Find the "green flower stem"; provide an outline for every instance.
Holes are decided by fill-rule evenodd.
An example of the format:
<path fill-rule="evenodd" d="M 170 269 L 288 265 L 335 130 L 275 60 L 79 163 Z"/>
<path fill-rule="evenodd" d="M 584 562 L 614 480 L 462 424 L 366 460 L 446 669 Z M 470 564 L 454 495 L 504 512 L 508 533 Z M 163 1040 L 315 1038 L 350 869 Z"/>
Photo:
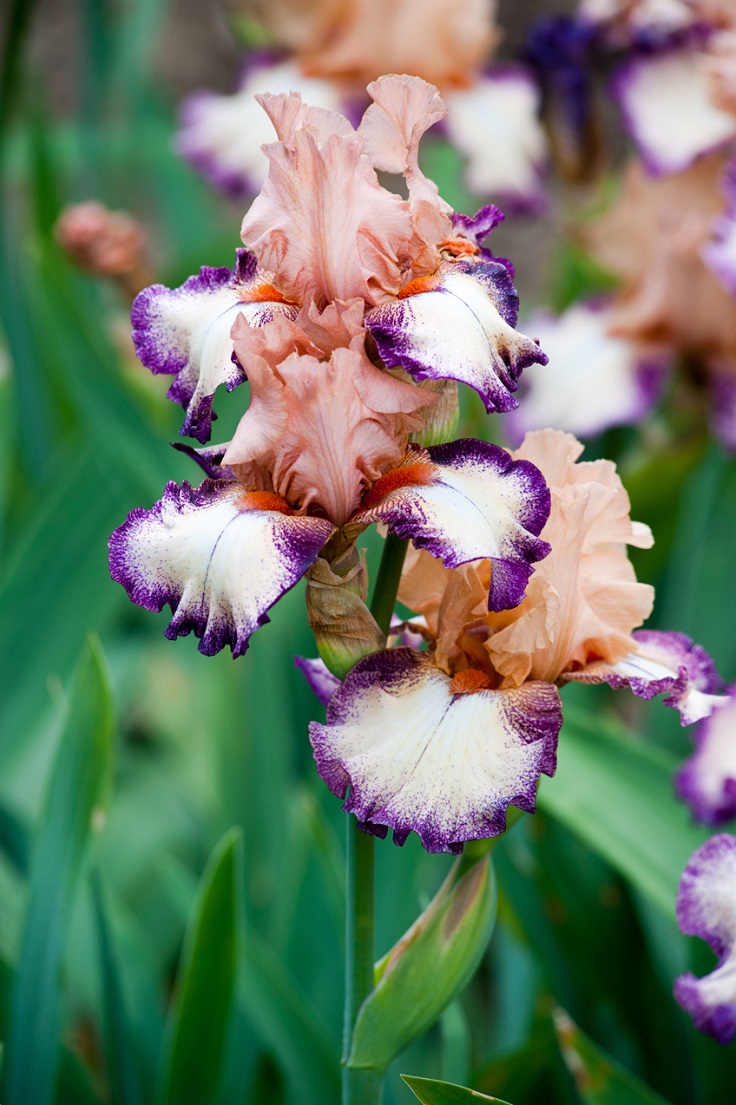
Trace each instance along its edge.
<path fill-rule="evenodd" d="M 373 988 L 375 951 L 374 926 L 374 890 L 375 838 L 361 831 L 353 818 L 349 816 L 347 827 L 347 885 L 345 1009 L 343 1043 L 343 1105 L 381 1105 L 384 1072 L 348 1066 L 354 1028 L 361 1005 Z M 389 535 L 385 545 L 371 605 L 371 613 L 384 633 L 388 633 L 408 542 Z"/>
<path fill-rule="evenodd" d="M 370 608 L 372 614 L 383 633 L 388 634 L 393 613 L 400 579 L 409 540 L 397 538 L 389 533 L 386 541 Z"/>

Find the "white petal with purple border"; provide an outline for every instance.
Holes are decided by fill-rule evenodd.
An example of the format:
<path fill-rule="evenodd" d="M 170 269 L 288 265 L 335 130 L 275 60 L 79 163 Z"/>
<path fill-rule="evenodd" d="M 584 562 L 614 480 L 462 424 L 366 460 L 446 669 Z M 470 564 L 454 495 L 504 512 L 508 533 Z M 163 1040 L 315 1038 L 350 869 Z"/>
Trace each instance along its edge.
<path fill-rule="evenodd" d="M 722 145 L 736 137 L 736 117 L 714 105 L 710 97 L 708 78 L 696 50 L 685 47 L 637 57 L 625 64 L 615 76 L 614 95 L 618 101 L 628 130 L 650 172 L 657 174 L 678 172 L 686 168 L 699 156 Z"/>
<path fill-rule="evenodd" d="M 417 379 L 454 379 L 477 390 L 488 412 L 509 410 L 519 405 L 512 394 L 516 389 L 521 371 L 531 363 L 546 363 L 546 358 L 536 342 L 515 330 L 518 301 L 508 270 L 496 261 L 468 265 L 458 262 L 429 285 L 429 289 L 373 308 L 365 315 L 365 324 L 375 341 L 380 355 L 387 367 L 400 366 Z"/>
<path fill-rule="evenodd" d="M 199 651 L 210 656 L 229 644 L 235 657 L 245 651 L 251 634 L 268 620 L 265 612 L 304 575 L 335 528 L 324 519 L 292 515 L 254 505 L 269 500 L 260 493 L 247 493 L 238 482 L 207 480 L 198 489 L 169 482 L 162 499 L 149 510 L 136 508 L 110 538 L 110 563 L 112 578 L 124 586 L 132 601 L 148 610 L 161 611 L 168 604 L 174 615 L 164 634 L 171 639 L 192 632 L 200 639 Z"/>
<path fill-rule="evenodd" d="M 362 524 L 385 522 L 398 537 L 410 538 L 416 547 L 426 549 L 449 569 L 473 560 L 489 558 L 492 562 L 489 608 L 495 610 L 509 609 L 521 603 L 533 563 L 549 554 L 549 545 L 538 537 L 549 516 L 550 493 L 539 470 L 527 460 L 514 461 L 502 448 L 469 438 L 407 454 L 405 465 L 386 476 L 387 494 L 375 505 L 356 514 L 353 520 Z M 428 455 L 430 464 L 412 462 Z M 400 484 L 401 471 L 407 471 L 407 482 Z M 380 493 L 381 480 L 369 494 Z"/>
<path fill-rule="evenodd" d="M 297 308 L 282 303 L 268 302 L 243 303 L 239 292 L 253 260 L 242 249 L 238 254 L 235 272 L 225 268 L 204 267 L 175 290 L 156 284 L 145 289 L 137 296 L 132 309 L 133 337 L 138 357 L 154 374 L 172 374 L 176 376 L 167 396 L 187 409 L 181 432 L 203 443 L 210 439 L 213 395 L 221 384 L 232 390 L 246 379 L 245 371 L 233 356 L 233 344 L 230 333 L 237 315 L 242 312 L 251 326 L 262 326 L 273 318 L 276 312 L 296 313 Z"/>
<path fill-rule="evenodd" d="M 480 690 L 473 693 L 452 694 L 450 677 L 438 669 L 428 656 L 403 647 L 367 656 L 351 671 L 328 705 L 326 724 L 311 723 L 310 732 L 318 772 L 336 796 L 348 797 L 343 808 L 373 829 L 385 826 L 393 829 L 395 842 L 401 844 L 415 830 L 428 852 L 458 851 L 462 842 L 497 835 L 505 829 L 507 808 L 511 804 L 533 813 L 540 774 L 554 775 L 557 738 L 562 721 L 559 694 L 554 686 L 536 681 L 511 691 Z"/>
<path fill-rule="evenodd" d="M 677 921 L 684 934 L 697 936 L 706 941 L 720 959 L 717 967 L 709 974 L 699 979 L 689 972 L 675 981 L 675 998 L 691 1015 L 697 1029 L 713 1036 L 720 1044 L 727 1045 L 736 1035 L 736 837 L 724 833 L 710 838 L 692 856 L 680 881 L 677 899 Z"/>
<path fill-rule="evenodd" d="M 725 695 L 713 693 L 720 689 L 720 681 L 713 662 L 703 648 L 682 633 L 650 630 L 639 630 L 632 635 L 638 647 L 613 665 L 603 661 L 594 661 L 580 671 L 563 673 L 559 682 L 606 683 L 616 689 L 629 689 L 638 697 L 649 700 L 659 694 L 668 694 L 664 704 L 679 710 L 682 724 L 689 725 L 706 717 L 729 701 Z"/>

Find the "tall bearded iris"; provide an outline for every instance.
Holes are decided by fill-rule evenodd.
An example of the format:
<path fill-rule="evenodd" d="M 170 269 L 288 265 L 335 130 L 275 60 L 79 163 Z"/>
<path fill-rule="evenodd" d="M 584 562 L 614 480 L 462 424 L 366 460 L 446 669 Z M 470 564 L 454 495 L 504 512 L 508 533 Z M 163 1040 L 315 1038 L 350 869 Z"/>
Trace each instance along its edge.
<path fill-rule="evenodd" d="M 170 483 L 153 509 L 135 509 L 109 542 L 112 574 L 136 603 L 153 611 L 171 606 L 169 638 L 194 632 L 207 655 L 227 645 L 239 656 L 271 606 L 316 563 L 346 554 L 361 529 L 378 518 L 450 567 L 483 557 L 495 566 L 486 601 L 496 610 L 520 603 L 533 565 L 550 547 L 538 537 L 549 512 L 549 493 L 536 466 L 476 440 L 437 444 L 452 425 L 457 381 L 474 387 L 490 412 L 509 410 L 522 367 L 546 359 L 535 342 L 516 331 L 517 299 L 508 269 L 480 245 L 501 215 L 488 207 L 472 219 L 454 215 L 418 167 L 418 140 L 445 111 L 436 90 L 417 78 L 385 77 L 368 87 L 373 101 L 357 130 L 337 113 L 306 106 L 296 94 L 260 97 L 279 139 L 266 148 L 270 175 L 242 224 L 243 243 L 234 270 L 204 268 L 177 290 L 154 285 L 139 295 L 133 307 L 134 338 L 139 357 L 153 372 L 174 375 L 169 395 L 186 409 L 182 431 L 205 445 L 210 439 L 215 390 L 250 383 L 250 402 L 230 443 L 190 451 L 209 475 L 199 488 Z M 381 187 L 375 169 L 403 174 L 409 195 L 405 200 Z"/>

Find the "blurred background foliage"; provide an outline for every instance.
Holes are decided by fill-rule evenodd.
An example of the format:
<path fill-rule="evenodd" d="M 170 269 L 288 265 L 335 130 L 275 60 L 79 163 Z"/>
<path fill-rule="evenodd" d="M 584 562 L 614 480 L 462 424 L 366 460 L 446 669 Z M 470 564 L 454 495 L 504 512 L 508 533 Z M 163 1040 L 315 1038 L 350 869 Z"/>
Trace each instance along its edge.
<path fill-rule="evenodd" d="M 194 48 L 162 52 L 166 37 L 182 38 L 167 0 L 83 0 L 65 6 L 10 0 L 5 8 L 0 110 L 3 201 L 0 235 L 0 535 L 2 554 L 0 597 L 0 1027 L 5 1105 L 254 1105 L 259 1102 L 322 1105 L 338 1099 L 344 914 L 343 813 L 314 772 L 305 729 L 320 710 L 293 665 L 293 656 L 312 654 L 301 587 L 286 595 L 244 659 L 201 657 L 192 638 L 171 644 L 161 636 L 166 619 L 138 611 L 107 575 L 106 538 L 134 506 L 152 504 L 168 479 L 196 478 L 189 460 L 173 450 L 181 414 L 134 358 L 124 304 L 115 288 L 80 274 L 61 253 L 51 231 L 63 205 L 92 197 L 136 213 L 151 235 L 157 278 L 175 286 L 202 264 L 230 265 L 242 211 L 218 197 L 171 150 L 176 104 Z M 736 1074 L 735 1054 L 696 1034 L 671 997 L 672 979 L 689 965 L 702 973 L 712 957 L 674 927 L 674 890 L 687 857 L 705 836 L 672 795 L 671 774 L 691 746 L 673 711 L 612 695 L 605 688 L 568 688 L 558 776 L 542 783 L 539 815 L 523 819 L 494 849 L 500 900 L 497 928 L 474 984 L 390 1069 L 387 1105 L 416 1100 L 398 1073 L 449 1080 L 520 1105 L 571 1103 L 707 1105 L 731 1101 Z M 653 526 L 658 546 L 635 560 L 640 577 L 659 588 L 654 624 L 688 632 L 713 654 L 725 679 L 736 678 L 736 640 L 730 603 L 736 537 L 736 468 L 676 405 L 667 423 L 608 433 L 589 453 L 617 457 L 633 499 L 633 516 Z M 559 236 L 559 215 L 501 229 L 495 249 L 518 262 L 522 303 L 529 309 L 543 292 L 558 306 L 592 285 L 589 267 Z M 378 847 L 378 953 L 382 954 L 410 924 L 448 873 L 450 857 L 425 855 L 413 836 L 401 851 L 385 840 Z M 432 165 L 444 195 L 462 207 L 451 156 Z M 470 401 L 462 430 L 482 437 L 499 432 Z M 242 390 L 219 401 L 223 440 L 243 401 Z M 71 94 L 54 69 L 74 74 Z M 199 18 L 224 19 L 204 5 Z"/>

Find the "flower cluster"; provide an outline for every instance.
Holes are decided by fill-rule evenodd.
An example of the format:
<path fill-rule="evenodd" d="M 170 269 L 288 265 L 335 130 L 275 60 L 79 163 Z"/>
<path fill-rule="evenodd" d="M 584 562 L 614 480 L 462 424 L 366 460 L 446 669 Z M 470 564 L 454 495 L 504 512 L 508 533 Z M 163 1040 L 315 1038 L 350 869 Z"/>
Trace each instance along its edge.
<path fill-rule="evenodd" d="M 373 101 L 356 130 L 343 116 L 304 104 L 297 93 L 259 97 L 279 139 L 266 147 L 269 176 L 242 223 L 243 242 L 234 270 L 206 268 L 175 290 L 156 285 L 138 295 L 132 314 L 137 355 L 151 371 L 175 376 L 168 395 L 186 409 L 182 431 L 207 447 L 189 451 L 209 476 L 199 488 L 171 483 L 151 510 L 136 509 L 110 539 L 111 572 L 138 605 L 159 612 L 167 603 L 174 613 L 166 636 L 196 633 L 203 653 L 212 654 L 227 645 L 239 656 L 275 601 L 314 566 L 322 586 L 327 566 L 343 565 L 359 531 L 380 517 L 392 531 L 431 551 L 448 567 L 489 556 L 498 573 L 488 600 L 494 610 L 520 603 L 533 563 L 549 551 L 538 535 L 547 518 L 549 495 L 539 471 L 493 446 L 470 440 L 441 444 L 455 423 L 457 381 L 475 388 L 489 411 L 511 410 L 519 375 L 525 365 L 546 360 L 537 343 L 515 330 L 518 302 L 507 263 L 496 260 L 481 244 L 502 216 L 491 206 L 471 218 L 453 213 L 417 165 L 420 136 L 445 113 L 436 89 L 415 77 L 384 77 L 368 87 Z M 248 380 L 250 401 L 231 442 L 209 447 L 215 391 L 222 384 L 230 391 Z M 380 186 L 375 170 L 404 174 L 408 199 Z M 366 652 L 381 643 L 367 634 Z"/>
<path fill-rule="evenodd" d="M 547 319 L 539 325 L 553 353 L 558 403 L 566 407 L 557 425 L 583 435 L 597 433 L 611 425 L 640 421 L 660 396 L 666 368 L 679 363 L 687 369 L 690 387 L 704 392 L 714 430 L 730 449 L 736 449 L 736 221 L 736 167 L 736 7 L 705 0 L 629 3 L 591 0 L 582 4 L 573 30 L 584 38 L 587 53 L 580 65 L 592 67 L 594 59 L 614 64 L 610 88 L 637 154 L 624 171 L 619 197 L 607 213 L 583 230 L 584 244 L 598 262 L 618 278 L 621 287 L 609 301 L 579 304 L 558 319 Z M 543 425 L 539 411 L 549 397 L 548 377 L 532 375 L 517 432 Z M 578 387 L 584 362 L 587 397 Z M 600 404 L 603 391 L 615 394 L 612 404 Z"/>
<path fill-rule="evenodd" d="M 326 724 L 310 726 L 317 768 L 334 793 L 348 798 L 345 805 L 371 831 L 383 835 L 390 826 L 398 844 L 414 829 L 428 851 L 460 850 L 464 841 L 502 833 L 509 804 L 533 813 L 539 774 L 554 774 L 557 737 L 563 720 L 558 686 L 571 682 L 608 684 L 647 699 L 663 693 L 688 725 L 724 703 L 714 666 L 703 650 L 681 634 L 636 629 L 652 611 L 653 589 L 637 582 L 625 546 L 648 547 L 653 542 L 649 528 L 629 519 L 629 500 L 611 461 L 578 462 L 582 447 L 571 435 L 549 430 L 531 434 L 511 457 L 516 464 L 533 464 L 544 476 L 551 490 L 551 510 L 541 535 L 552 551 L 537 565 L 522 602 L 510 609 L 488 609 L 487 595 L 498 569 L 487 559 L 448 570 L 425 552 L 410 553 L 398 598 L 422 619 L 408 625 L 427 640 L 426 652 L 404 647 L 374 654 L 358 663 L 329 701 Z"/>

